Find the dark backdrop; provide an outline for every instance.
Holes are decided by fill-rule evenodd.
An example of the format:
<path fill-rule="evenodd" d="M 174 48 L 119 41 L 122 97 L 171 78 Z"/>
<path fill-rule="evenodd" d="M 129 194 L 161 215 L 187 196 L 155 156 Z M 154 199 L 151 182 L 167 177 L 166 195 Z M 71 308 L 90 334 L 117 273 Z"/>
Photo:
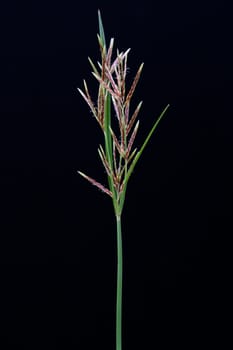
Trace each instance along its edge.
<path fill-rule="evenodd" d="M 107 38 L 115 37 L 117 48 L 124 50 L 130 47 L 128 80 L 132 81 L 137 68 L 143 60 L 146 66 L 133 101 L 145 101 L 140 116 L 140 130 L 136 143 L 140 145 L 157 116 L 168 102 L 171 106 L 137 166 L 129 185 L 123 219 L 124 270 L 123 349 L 166 349 L 172 345 L 184 349 L 218 344 L 224 349 L 229 329 L 226 318 L 229 311 L 230 251 L 229 239 L 232 216 L 232 152 L 231 103 L 232 67 L 230 11 L 224 1 L 120 1 L 116 2 L 42 1 L 12 1 L 1 3 L 0 20 L 1 31 L 0 66 L 0 245 L 1 335 L 2 349 L 114 349 L 115 337 L 116 239 L 114 218 L 111 201 L 76 174 L 79 169 L 105 182 L 105 175 L 98 158 L 97 147 L 102 140 L 99 128 L 77 90 L 85 77 L 94 95 L 97 85 L 91 75 L 87 56 L 97 60 L 99 56 L 96 34 L 98 30 L 97 9 L 101 9 Z"/>

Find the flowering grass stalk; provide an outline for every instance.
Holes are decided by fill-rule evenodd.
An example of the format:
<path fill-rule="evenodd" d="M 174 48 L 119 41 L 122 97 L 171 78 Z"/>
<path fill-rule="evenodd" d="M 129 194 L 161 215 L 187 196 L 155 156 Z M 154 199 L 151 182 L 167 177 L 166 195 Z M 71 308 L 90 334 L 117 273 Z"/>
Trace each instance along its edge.
<path fill-rule="evenodd" d="M 169 105 L 166 106 L 156 121 L 140 149 L 133 148 L 134 142 L 138 131 L 139 125 L 138 115 L 141 108 L 142 102 L 139 103 L 133 113 L 130 113 L 130 106 L 132 98 L 142 72 L 143 62 L 139 67 L 131 86 L 127 93 L 126 88 L 127 62 L 130 49 L 123 52 L 117 51 L 116 56 L 113 58 L 114 39 L 112 38 L 107 48 L 105 37 L 100 11 L 98 11 L 99 33 L 97 36 L 102 60 L 95 65 L 90 58 L 88 58 L 93 71 L 92 73 L 99 85 L 97 102 L 95 105 L 91 97 L 85 79 L 84 82 L 84 91 L 78 89 L 80 93 L 90 108 L 103 133 L 104 139 L 104 146 L 100 145 L 98 149 L 98 153 L 104 168 L 107 174 L 108 186 L 103 185 L 94 179 L 79 171 L 80 175 L 111 197 L 116 218 L 117 234 L 117 284 L 116 307 L 116 350 L 122 350 L 122 292 L 123 270 L 122 237 L 121 219 L 128 182 L 137 162 L 151 137 L 168 108 Z M 114 112 L 118 126 L 117 130 L 113 130 L 111 120 L 111 113 Z"/>

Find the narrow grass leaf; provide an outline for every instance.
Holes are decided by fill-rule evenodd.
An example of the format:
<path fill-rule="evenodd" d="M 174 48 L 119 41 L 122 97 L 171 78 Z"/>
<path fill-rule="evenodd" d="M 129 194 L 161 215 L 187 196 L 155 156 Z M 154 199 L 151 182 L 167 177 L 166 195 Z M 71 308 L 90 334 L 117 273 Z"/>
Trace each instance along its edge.
<path fill-rule="evenodd" d="M 111 126 L 111 98 L 109 93 L 107 91 L 107 94 L 104 109 L 104 128 L 105 148 L 105 152 L 107 160 L 110 166 L 111 170 L 113 169 L 113 164 L 112 145 L 112 138 L 110 130 Z M 113 194 L 115 194 L 113 179 L 109 175 L 108 178 L 109 187 Z"/>
<path fill-rule="evenodd" d="M 107 47 L 106 46 L 105 35 L 102 21 L 101 14 L 100 10 L 98 10 L 98 17 L 99 29 L 99 33 L 101 40 L 103 44 L 103 46 Z"/>
<path fill-rule="evenodd" d="M 124 180 L 125 185 L 126 185 L 135 167 L 135 166 L 139 159 L 142 154 L 142 153 L 150 139 L 158 125 L 160 121 L 166 112 L 170 105 L 168 104 L 164 109 L 154 124 L 146 139 L 141 147 L 141 148 L 137 153 L 130 167 Z"/>

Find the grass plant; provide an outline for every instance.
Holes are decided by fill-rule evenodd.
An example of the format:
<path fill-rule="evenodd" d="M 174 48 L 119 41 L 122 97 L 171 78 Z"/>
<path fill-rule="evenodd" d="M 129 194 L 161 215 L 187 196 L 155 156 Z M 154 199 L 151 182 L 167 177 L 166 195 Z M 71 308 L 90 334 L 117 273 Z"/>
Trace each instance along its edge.
<path fill-rule="evenodd" d="M 107 46 L 100 11 L 98 11 L 99 32 L 97 36 L 101 57 L 101 62 L 94 64 L 92 60 L 88 58 L 92 69 L 92 73 L 99 85 L 97 101 L 95 104 L 90 95 L 86 81 L 84 80 L 84 90 L 78 89 L 80 93 L 88 105 L 92 113 L 103 133 L 104 141 L 104 145 L 99 145 L 98 152 L 100 159 L 107 174 L 108 186 L 103 185 L 91 177 L 80 171 L 78 173 L 109 196 L 112 200 L 116 221 L 117 243 L 117 279 L 116 302 L 116 350 L 122 350 L 122 292 L 123 270 L 122 237 L 122 231 L 121 220 L 128 183 L 133 171 L 145 148 L 150 139 L 169 106 L 167 105 L 157 119 L 139 150 L 133 147 L 139 126 L 138 115 L 143 102 L 139 102 L 135 110 L 131 114 L 130 109 L 131 101 L 142 72 L 143 66 L 143 62 L 139 67 L 128 91 L 126 91 L 126 80 L 129 49 L 124 52 L 117 51 L 113 58 L 114 38 L 110 40 L 109 46 Z M 117 130 L 113 130 L 111 116 L 112 112 L 117 122 Z"/>

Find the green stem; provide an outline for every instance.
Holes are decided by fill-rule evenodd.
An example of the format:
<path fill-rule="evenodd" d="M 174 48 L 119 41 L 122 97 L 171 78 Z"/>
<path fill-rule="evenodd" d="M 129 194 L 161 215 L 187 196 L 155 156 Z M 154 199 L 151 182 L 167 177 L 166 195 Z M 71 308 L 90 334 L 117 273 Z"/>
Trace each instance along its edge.
<path fill-rule="evenodd" d="M 116 315 L 116 350 L 122 350 L 122 292 L 123 272 L 123 262 L 122 245 L 122 241 L 121 220 L 121 215 L 117 215 L 116 217 L 117 225 L 117 284 Z"/>

